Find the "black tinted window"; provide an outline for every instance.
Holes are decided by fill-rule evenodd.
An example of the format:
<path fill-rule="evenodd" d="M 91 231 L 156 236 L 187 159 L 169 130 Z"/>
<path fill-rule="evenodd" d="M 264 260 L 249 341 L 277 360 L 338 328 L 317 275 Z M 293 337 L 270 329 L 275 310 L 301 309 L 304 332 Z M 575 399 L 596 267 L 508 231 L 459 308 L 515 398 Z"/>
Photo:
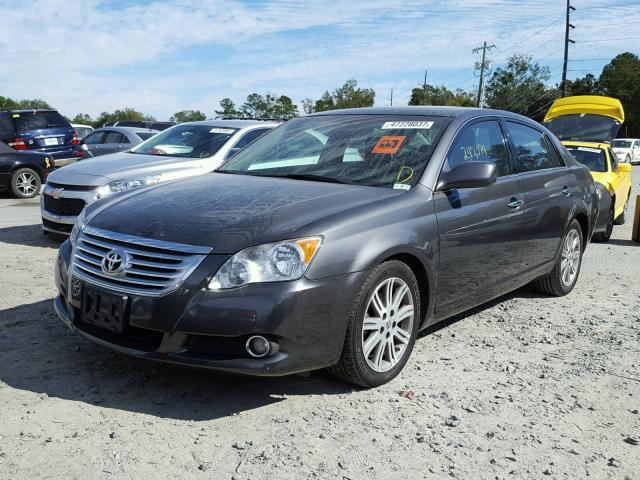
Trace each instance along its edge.
<path fill-rule="evenodd" d="M 102 132 L 95 132 L 87 136 L 83 141 L 85 144 L 89 145 L 93 145 L 102 143 L 102 139 L 104 135 L 104 132 L 100 131 Z"/>
<path fill-rule="evenodd" d="M 10 117 L 8 113 L 0 113 L 0 135 L 4 136 L 7 135 L 11 135 L 14 133 L 13 124 Z"/>
<path fill-rule="evenodd" d="M 243 136 L 238 141 L 234 146 L 234 148 L 238 148 L 240 149 L 244 148 L 252 142 L 261 136 L 265 133 L 271 129 L 267 129 L 264 128 L 252 130 L 248 132 Z"/>
<path fill-rule="evenodd" d="M 551 155 L 543 133 L 537 130 L 518 123 L 507 122 L 509 132 L 512 141 L 516 150 L 520 171 L 532 171 L 561 166 L 559 158 Z"/>
<path fill-rule="evenodd" d="M 586 166 L 592 171 L 599 172 L 606 172 L 606 165 L 604 151 L 598 148 L 569 146 L 566 149 L 574 156 L 577 161 Z"/>
<path fill-rule="evenodd" d="M 56 111 L 39 111 L 35 112 L 27 112 L 15 113 L 11 115 L 14 121 L 16 131 L 20 131 L 40 129 L 66 127 L 70 127 L 70 124 Z"/>
<path fill-rule="evenodd" d="M 512 173 L 501 129 L 497 121 L 488 121 L 477 123 L 465 128 L 456 140 L 447 157 L 447 164 L 444 171 L 449 171 L 456 166 L 466 161 L 476 161 L 491 162 L 496 164 L 498 176 L 504 176 Z"/>
<path fill-rule="evenodd" d="M 114 131 L 108 131 L 106 133 L 102 143 L 108 144 L 121 143 L 122 135 L 121 133 Z"/>

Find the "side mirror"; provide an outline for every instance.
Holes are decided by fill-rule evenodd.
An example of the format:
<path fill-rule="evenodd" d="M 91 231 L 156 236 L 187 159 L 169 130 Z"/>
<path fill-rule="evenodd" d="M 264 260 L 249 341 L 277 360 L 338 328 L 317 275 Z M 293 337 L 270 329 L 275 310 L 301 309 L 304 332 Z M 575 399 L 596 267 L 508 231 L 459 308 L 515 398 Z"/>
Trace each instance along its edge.
<path fill-rule="evenodd" d="M 471 161 L 461 163 L 448 172 L 442 173 L 436 187 L 436 191 L 443 191 L 455 189 L 484 187 L 495 183 L 497 177 L 496 164 L 489 162 L 481 162 Z"/>
<path fill-rule="evenodd" d="M 632 167 L 630 163 L 619 163 L 617 168 L 616 171 L 620 173 L 631 173 L 632 171 Z"/>

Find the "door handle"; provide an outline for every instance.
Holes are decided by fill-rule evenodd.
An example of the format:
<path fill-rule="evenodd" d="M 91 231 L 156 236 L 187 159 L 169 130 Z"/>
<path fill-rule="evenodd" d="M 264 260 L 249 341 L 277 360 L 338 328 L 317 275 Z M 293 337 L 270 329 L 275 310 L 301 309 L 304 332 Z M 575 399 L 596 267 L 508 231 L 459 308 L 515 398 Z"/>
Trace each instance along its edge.
<path fill-rule="evenodd" d="M 516 209 L 524 205 L 524 200 L 522 200 L 512 199 L 508 204 L 509 207 L 513 209 Z"/>
<path fill-rule="evenodd" d="M 567 187 L 565 186 L 562 191 L 562 194 L 566 196 L 569 196 L 571 194 L 571 190 Z"/>

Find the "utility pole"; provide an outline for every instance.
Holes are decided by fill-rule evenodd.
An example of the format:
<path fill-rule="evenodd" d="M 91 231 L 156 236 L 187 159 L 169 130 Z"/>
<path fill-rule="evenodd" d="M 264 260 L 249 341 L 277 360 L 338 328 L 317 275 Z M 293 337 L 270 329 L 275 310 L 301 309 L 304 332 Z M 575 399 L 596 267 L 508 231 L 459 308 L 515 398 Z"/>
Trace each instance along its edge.
<path fill-rule="evenodd" d="M 391 87 L 390 98 L 390 106 L 393 106 L 393 87 Z"/>
<path fill-rule="evenodd" d="M 567 0 L 566 5 L 566 23 L 565 34 L 564 55 L 563 70 L 562 74 L 561 91 L 562 97 L 565 97 L 567 93 L 567 82 L 566 78 L 567 76 L 568 54 L 569 43 L 576 43 L 568 37 L 571 29 L 575 28 L 570 22 L 570 15 L 571 11 L 576 9 L 570 4 L 570 0 Z"/>
<path fill-rule="evenodd" d="M 472 53 L 477 53 L 482 49 L 482 60 L 479 66 L 476 62 L 476 70 L 479 69 L 480 71 L 479 87 L 478 90 L 476 106 L 479 108 L 482 106 L 483 93 L 484 85 L 484 78 L 485 70 L 490 70 L 490 62 L 487 58 L 487 50 L 492 50 L 490 49 L 496 48 L 494 44 L 488 46 L 486 40 L 481 48 L 479 47 L 472 50 Z"/>
<path fill-rule="evenodd" d="M 426 105 L 426 101 L 427 83 L 427 76 L 428 70 L 425 70 L 423 86 L 423 94 L 422 105 Z"/>

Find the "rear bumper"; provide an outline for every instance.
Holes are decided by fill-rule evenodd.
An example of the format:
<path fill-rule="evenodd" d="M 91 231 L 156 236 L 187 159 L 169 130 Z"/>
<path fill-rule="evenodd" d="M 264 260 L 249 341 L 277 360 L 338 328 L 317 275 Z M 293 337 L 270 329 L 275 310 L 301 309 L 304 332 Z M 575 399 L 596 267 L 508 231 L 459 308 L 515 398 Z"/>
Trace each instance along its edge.
<path fill-rule="evenodd" d="M 211 292 L 203 288 L 212 272 L 225 262 L 227 257 L 212 255 L 202 263 L 177 291 L 163 297 L 154 298 L 129 295 L 129 313 L 125 321 L 125 332 L 118 334 L 101 330 L 82 322 L 79 302 L 73 299 L 69 270 L 71 248 L 67 240 L 61 247 L 56 264 L 56 285 L 60 293 L 54 303 L 56 313 L 69 328 L 96 343 L 128 355 L 171 363 L 231 372 L 263 376 L 277 376 L 319 369 L 335 364 L 341 353 L 352 303 L 368 272 L 360 272 L 314 281 L 303 278 L 297 281 L 250 285 L 225 292 Z M 253 335 L 261 335 L 278 344 L 279 348 L 273 355 L 262 358 L 252 358 L 245 350 L 246 340 Z M 146 336 L 156 340 L 143 343 L 139 340 Z"/>

